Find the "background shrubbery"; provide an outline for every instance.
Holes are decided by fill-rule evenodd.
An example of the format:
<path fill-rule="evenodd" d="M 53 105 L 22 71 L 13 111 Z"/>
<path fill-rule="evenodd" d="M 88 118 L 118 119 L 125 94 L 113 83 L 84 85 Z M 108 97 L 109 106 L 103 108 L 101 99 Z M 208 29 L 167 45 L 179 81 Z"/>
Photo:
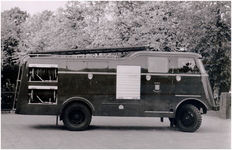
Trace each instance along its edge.
<path fill-rule="evenodd" d="M 73 2 L 67 2 L 65 6 L 53 12 L 47 10 L 37 14 L 30 16 L 26 11 L 15 8 L 1 13 L 1 46 L 2 60 L 1 64 L 2 78 L 2 91 L 5 91 L 6 85 L 14 86 L 16 81 L 18 65 L 22 53 L 30 51 L 38 51 L 55 50 L 75 48 L 87 48 L 133 46 L 150 46 L 159 51 L 177 51 L 184 48 L 187 51 L 199 53 L 203 56 L 206 69 L 209 73 L 211 85 L 215 89 L 219 89 L 219 92 L 228 92 L 230 88 L 231 78 L 231 1 L 222 2 L 218 1 L 180 1 L 182 2 L 160 1 L 104 1 L 82 2 L 75 1 Z"/>

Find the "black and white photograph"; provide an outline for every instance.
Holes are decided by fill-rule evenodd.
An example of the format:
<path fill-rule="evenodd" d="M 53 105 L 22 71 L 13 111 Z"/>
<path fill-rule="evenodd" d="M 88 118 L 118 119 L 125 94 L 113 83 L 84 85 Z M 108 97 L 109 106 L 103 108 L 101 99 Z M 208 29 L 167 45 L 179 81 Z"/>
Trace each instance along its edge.
<path fill-rule="evenodd" d="M 1 149 L 231 149 L 231 1 L 81 1 L 1 1 Z"/>

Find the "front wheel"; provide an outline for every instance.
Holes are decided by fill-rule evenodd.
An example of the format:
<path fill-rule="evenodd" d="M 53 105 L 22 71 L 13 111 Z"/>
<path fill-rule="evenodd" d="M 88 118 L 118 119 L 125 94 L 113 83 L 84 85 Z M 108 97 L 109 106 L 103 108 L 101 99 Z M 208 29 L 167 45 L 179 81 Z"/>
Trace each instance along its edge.
<path fill-rule="evenodd" d="M 175 119 L 175 124 L 181 131 L 188 132 L 194 132 L 200 127 L 202 120 L 202 118 L 199 110 L 193 105 L 189 104 L 184 104 L 186 105 L 181 106 L 179 110 L 177 111 L 177 115 Z"/>
<path fill-rule="evenodd" d="M 89 125 L 91 121 L 92 116 L 90 111 L 88 107 L 85 105 L 81 103 L 74 103 L 72 104 L 67 106 L 64 111 L 63 118 L 63 122 L 67 129 L 73 131 L 78 131 L 85 130 Z"/>

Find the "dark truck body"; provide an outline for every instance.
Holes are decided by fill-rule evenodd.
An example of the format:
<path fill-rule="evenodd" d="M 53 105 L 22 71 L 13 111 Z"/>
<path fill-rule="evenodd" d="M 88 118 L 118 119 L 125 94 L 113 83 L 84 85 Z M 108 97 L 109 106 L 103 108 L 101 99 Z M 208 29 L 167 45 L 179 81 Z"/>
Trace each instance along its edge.
<path fill-rule="evenodd" d="M 25 57 L 21 64 L 21 82 L 18 94 L 17 101 L 16 113 L 20 114 L 41 115 L 58 115 L 62 121 L 65 116 L 64 114 L 66 107 L 74 103 L 80 103 L 88 108 L 91 116 L 129 116 L 152 117 L 166 117 L 170 118 L 171 123 L 175 125 L 175 120 L 178 110 L 184 105 L 194 105 L 201 113 L 205 113 L 209 110 L 216 110 L 218 109 L 213 98 L 212 93 L 207 74 L 200 60 L 201 56 L 195 53 L 179 52 L 163 52 L 143 51 L 141 52 L 136 52 L 129 57 L 123 58 L 113 58 L 102 56 L 86 56 L 74 55 L 70 56 L 56 55 L 39 55 L 36 57 Z M 68 128 L 72 130 L 76 129 Z"/>

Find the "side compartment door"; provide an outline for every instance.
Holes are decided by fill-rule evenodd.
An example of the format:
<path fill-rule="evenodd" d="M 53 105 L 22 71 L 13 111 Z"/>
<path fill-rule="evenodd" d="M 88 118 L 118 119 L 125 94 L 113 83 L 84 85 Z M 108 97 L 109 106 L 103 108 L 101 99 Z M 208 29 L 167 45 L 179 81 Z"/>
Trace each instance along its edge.
<path fill-rule="evenodd" d="M 103 115 L 112 116 L 138 116 L 140 115 L 141 107 L 141 102 L 140 104 L 141 98 L 141 70 L 141 66 L 120 65 L 117 65 L 116 81 L 115 98 L 114 100 L 110 100 L 103 102 Z"/>
<path fill-rule="evenodd" d="M 169 68 L 169 58 L 167 57 L 154 57 L 150 56 L 152 57 L 147 57 L 147 60 L 148 72 L 146 76 L 146 93 L 145 97 L 146 97 L 145 109 L 145 113 L 159 113 L 160 111 L 164 113 L 169 111 L 169 105 L 172 94 L 172 87 L 173 77 L 168 74 Z"/>

